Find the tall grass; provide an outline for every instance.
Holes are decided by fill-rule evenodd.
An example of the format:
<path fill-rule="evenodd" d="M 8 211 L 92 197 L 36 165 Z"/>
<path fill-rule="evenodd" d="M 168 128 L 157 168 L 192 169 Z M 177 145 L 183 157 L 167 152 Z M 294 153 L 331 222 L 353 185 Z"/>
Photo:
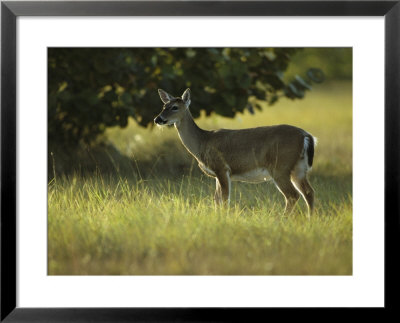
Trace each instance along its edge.
<path fill-rule="evenodd" d="M 54 275 L 346 275 L 352 274 L 352 131 L 351 86 L 347 84 L 328 84 L 315 89 L 304 100 L 294 101 L 283 100 L 275 107 L 266 107 L 263 112 L 252 115 L 245 113 L 232 120 L 215 116 L 199 118 L 198 124 L 204 128 L 241 128 L 280 123 L 286 123 L 303 127 L 319 139 L 310 180 L 316 192 L 316 213 L 310 220 L 306 216 L 306 204 L 301 200 L 294 214 L 283 218 L 284 199 L 272 183 L 255 185 L 233 182 L 231 207 L 216 209 L 213 202 L 214 181 L 199 172 L 193 160 L 180 144 L 175 129 L 142 129 L 131 123 L 127 130 L 111 129 L 107 135 L 111 143 L 132 160 L 129 169 L 121 172 L 119 161 L 110 155 L 115 172 L 105 173 L 98 172 L 90 176 L 72 175 L 59 176 L 50 182 L 48 188 L 48 248 L 49 274 Z"/>

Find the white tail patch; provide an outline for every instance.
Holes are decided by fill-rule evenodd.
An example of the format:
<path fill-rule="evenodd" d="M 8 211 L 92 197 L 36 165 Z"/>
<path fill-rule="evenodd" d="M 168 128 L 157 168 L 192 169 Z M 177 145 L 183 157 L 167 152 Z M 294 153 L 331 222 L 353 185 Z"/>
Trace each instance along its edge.
<path fill-rule="evenodd" d="M 302 179 L 306 177 L 307 172 L 311 170 L 311 167 L 309 166 L 308 159 L 308 149 L 311 142 L 310 138 L 308 136 L 304 138 L 304 143 L 303 150 L 301 154 L 300 158 L 293 169 L 291 174 L 293 179 Z M 316 139 L 314 136 L 314 147 L 315 145 Z"/>
<path fill-rule="evenodd" d="M 310 139 L 309 137 L 305 137 L 304 139 L 304 143 L 302 155 L 303 159 L 298 162 L 298 164 L 302 161 L 304 161 L 305 166 L 307 169 L 307 171 L 310 167 L 308 165 L 308 150 L 311 143 L 310 144 Z"/>
<path fill-rule="evenodd" d="M 307 156 L 307 152 L 310 144 L 310 139 L 308 136 L 304 138 L 304 143 L 302 155 L 303 155 Z"/>
<path fill-rule="evenodd" d="M 310 144 L 310 139 L 308 136 L 304 138 L 304 150 L 306 153 Z M 318 142 L 318 138 L 313 136 L 314 146 L 315 147 L 317 146 Z"/>
<path fill-rule="evenodd" d="M 304 144 L 302 154 L 301 153 L 302 159 L 303 157 L 305 161 L 307 166 L 307 170 L 311 170 L 312 167 L 308 166 L 308 153 L 309 145 L 311 144 L 310 140 L 310 136 L 309 138 L 308 136 L 304 138 Z M 313 137 L 314 147 L 316 147 L 318 142 L 318 139 L 315 137 Z"/>

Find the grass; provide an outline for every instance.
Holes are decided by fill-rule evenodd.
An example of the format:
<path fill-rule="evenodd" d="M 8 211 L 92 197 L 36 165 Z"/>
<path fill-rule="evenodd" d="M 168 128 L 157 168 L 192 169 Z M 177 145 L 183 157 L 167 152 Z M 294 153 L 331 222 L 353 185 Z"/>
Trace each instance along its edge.
<path fill-rule="evenodd" d="M 283 100 L 273 107 L 266 107 L 263 112 L 252 115 L 245 113 L 232 120 L 215 116 L 199 118 L 198 124 L 204 128 L 241 128 L 280 123 L 286 123 L 303 127 L 319 139 L 310 180 L 316 192 L 316 213 L 310 220 L 305 216 L 306 206 L 301 199 L 294 215 L 283 218 L 284 199 L 272 183 L 255 185 L 233 182 L 231 208 L 216 209 L 213 202 L 214 180 L 201 174 L 193 160 L 180 143 L 175 129 L 143 129 L 131 124 L 126 130 L 112 129 L 106 134 L 111 143 L 132 162 L 123 171 L 116 156 L 108 155 L 115 171 L 108 173 L 98 172 L 90 176 L 72 175 L 57 176 L 50 181 L 48 187 L 48 270 L 50 275 L 352 275 L 352 97 L 350 83 L 337 83 L 316 87 L 304 100 L 296 101 Z"/>

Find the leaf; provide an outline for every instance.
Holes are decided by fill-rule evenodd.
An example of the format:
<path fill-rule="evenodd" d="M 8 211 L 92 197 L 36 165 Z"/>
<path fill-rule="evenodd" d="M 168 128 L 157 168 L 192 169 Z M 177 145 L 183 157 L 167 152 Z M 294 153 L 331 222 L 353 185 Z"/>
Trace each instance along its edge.
<path fill-rule="evenodd" d="M 124 92 L 121 96 L 122 97 L 120 97 L 122 101 L 126 104 L 132 104 L 133 100 L 132 101 L 132 97 L 128 92 Z"/>
<path fill-rule="evenodd" d="M 257 110 L 262 111 L 262 106 L 260 104 L 256 103 L 255 106 Z"/>
<path fill-rule="evenodd" d="M 186 50 L 186 55 L 188 58 L 192 58 L 196 56 L 196 51 L 194 49 L 190 48 Z"/>
<path fill-rule="evenodd" d="M 266 92 L 265 90 L 261 90 L 261 89 L 256 88 L 251 90 L 252 94 L 258 99 L 263 101 L 266 100 Z"/>
<path fill-rule="evenodd" d="M 98 73 L 105 74 L 109 73 L 111 68 L 110 66 L 104 58 L 105 57 L 99 56 L 101 57 L 97 56 L 98 57 L 95 57 L 93 61 L 94 67 Z"/>
<path fill-rule="evenodd" d="M 231 73 L 230 66 L 228 64 L 224 64 L 220 66 L 217 71 L 220 76 L 221 77 L 225 79 L 225 78 L 229 77 Z"/>
<path fill-rule="evenodd" d="M 269 101 L 269 105 L 273 105 L 274 103 L 278 101 L 278 96 L 277 95 L 273 95 Z"/>
<path fill-rule="evenodd" d="M 250 114 L 254 115 L 255 114 L 254 110 L 253 105 L 249 103 L 247 106 L 247 110 L 248 110 Z"/>
<path fill-rule="evenodd" d="M 215 55 L 219 55 L 219 51 L 215 48 L 208 48 L 207 51 L 212 54 Z"/>
<path fill-rule="evenodd" d="M 303 98 L 304 96 L 304 92 L 296 87 L 294 83 L 289 83 L 285 89 L 284 90 L 286 96 L 292 99 L 297 98 Z"/>
<path fill-rule="evenodd" d="M 236 104 L 235 106 L 236 110 L 241 111 L 243 111 L 246 107 L 248 104 L 248 96 L 246 95 L 238 95 L 236 98 Z"/>
<path fill-rule="evenodd" d="M 316 83 L 321 83 L 325 80 L 325 76 L 322 70 L 318 68 L 310 68 L 307 72 L 307 76 L 313 81 Z"/>
<path fill-rule="evenodd" d="M 222 94 L 222 96 L 224 100 L 228 105 L 228 106 L 232 108 L 235 107 L 236 101 L 235 96 L 232 94 L 228 92 L 226 92 Z"/>
<path fill-rule="evenodd" d="M 120 122 L 119 123 L 120 127 L 125 128 L 128 124 L 128 119 L 126 115 L 122 115 L 120 118 Z"/>
<path fill-rule="evenodd" d="M 274 52 L 267 50 L 266 50 L 262 52 L 263 56 L 264 56 L 270 61 L 274 61 L 276 58 L 276 56 Z"/>
<path fill-rule="evenodd" d="M 310 85 L 303 79 L 298 75 L 297 76 L 296 74 L 294 83 L 296 84 L 296 87 L 302 90 L 310 90 L 312 89 L 311 85 Z"/>

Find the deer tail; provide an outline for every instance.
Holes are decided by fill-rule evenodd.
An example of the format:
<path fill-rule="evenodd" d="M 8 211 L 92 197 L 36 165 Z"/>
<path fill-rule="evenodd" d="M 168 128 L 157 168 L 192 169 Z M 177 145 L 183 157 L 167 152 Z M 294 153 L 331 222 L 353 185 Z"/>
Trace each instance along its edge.
<path fill-rule="evenodd" d="M 304 139 L 304 150 L 307 154 L 307 156 L 308 166 L 311 168 L 313 164 L 314 154 L 314 147 L 315 147 L 317 143 L 317 139 L 311 135 L 309 134 L 307 134 Z"/>

